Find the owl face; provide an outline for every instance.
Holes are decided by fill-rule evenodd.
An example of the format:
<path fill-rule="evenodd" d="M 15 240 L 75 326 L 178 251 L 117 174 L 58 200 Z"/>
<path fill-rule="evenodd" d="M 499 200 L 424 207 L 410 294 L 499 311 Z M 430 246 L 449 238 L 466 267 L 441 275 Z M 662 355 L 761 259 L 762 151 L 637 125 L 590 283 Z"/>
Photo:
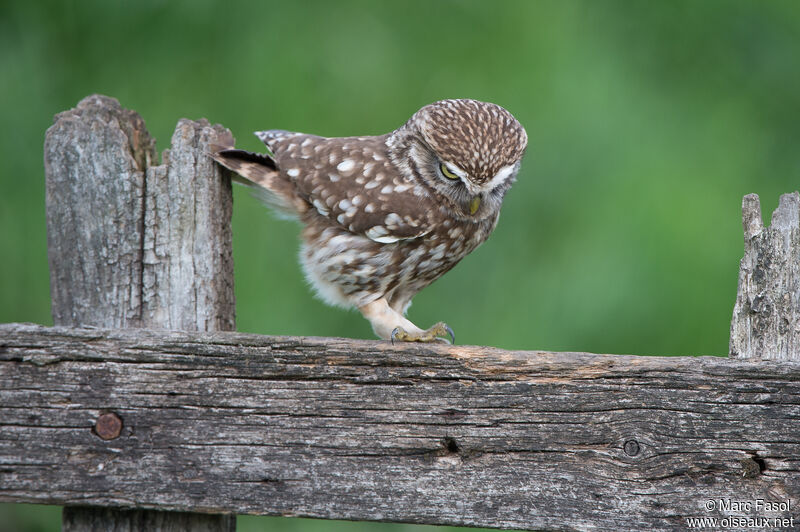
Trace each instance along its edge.
<path fill-rule="evenodd" d="M 527 144 L 527 135 L 520 123 L 506 110 L 495 104 L 471 100 L 460 99 L 439 101 L 422 108 L 401 128 L 394 133 L 388 145 L 406 144 L 408 151 L 408 162 L 411 172 L 437 195 L 456 217 L 477 220 L 487 217 L 499 210 L 503 197 L 515 178 Z"/>

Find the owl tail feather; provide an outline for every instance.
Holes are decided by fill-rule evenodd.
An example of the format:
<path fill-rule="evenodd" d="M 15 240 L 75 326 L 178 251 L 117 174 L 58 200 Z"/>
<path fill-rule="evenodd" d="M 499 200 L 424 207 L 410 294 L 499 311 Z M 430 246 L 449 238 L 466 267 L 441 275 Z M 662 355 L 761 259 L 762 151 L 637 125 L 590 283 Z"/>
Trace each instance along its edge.
<path fill-rule="evenodd" d="M 274 159 L 268 155 L 217 145 L 210 145 L 210 155 L 214 160 L 235 173 L 233 180 L 252 188 L 259 199 L 285 217 L 295 218 L 300 214 L 308 210 L 309 204 L 298 196 L 294 184 L 282 177 Z"/>

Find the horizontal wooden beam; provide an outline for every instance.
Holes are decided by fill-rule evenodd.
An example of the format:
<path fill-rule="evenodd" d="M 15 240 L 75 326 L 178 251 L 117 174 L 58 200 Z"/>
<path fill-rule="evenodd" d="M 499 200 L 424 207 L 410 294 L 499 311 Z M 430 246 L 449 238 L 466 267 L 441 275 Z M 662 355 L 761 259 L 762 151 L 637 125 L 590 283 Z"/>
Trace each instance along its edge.
<path fill-rule="evenodd" d="M 275 337 L 226 332 L 213 333 L 49 327 L 27 324 L 0 324 L 0 501 L 109 506 L 214 513 L 241 513 L 539 529 L 612 530 L 672 530 L 686 527 L 686 518 L 745 515 L 742 509 L 718 502 L 791 501 L 790 511 L 761 511 L 763 517 L 790 517 L 800 498 L 800 363 L 775 361 L 768 363 L 712 357 L 644 357 L 567 353 L 506 351 L 485 347 L 413 345 L 326 338 Z"/>

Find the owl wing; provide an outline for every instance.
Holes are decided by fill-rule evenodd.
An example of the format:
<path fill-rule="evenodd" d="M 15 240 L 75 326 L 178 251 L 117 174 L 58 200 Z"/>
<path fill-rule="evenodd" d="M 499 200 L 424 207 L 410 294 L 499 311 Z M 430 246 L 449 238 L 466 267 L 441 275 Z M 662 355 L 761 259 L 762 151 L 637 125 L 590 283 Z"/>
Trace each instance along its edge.
<path fill-rule="evenodd" d="M 385 143 L 386 136 L 371 137 L 328 138 L 276 130 L 255 133 L 271 151 L 281 174 L 294 183 L 297 191 L 318 213 L 350 232 L 363 235 L 376 242 L 389 243 L 422 237 L 432 229 L 432 214 L 437 207 L 421 186 L 401 175 L 389 159 Z"/>

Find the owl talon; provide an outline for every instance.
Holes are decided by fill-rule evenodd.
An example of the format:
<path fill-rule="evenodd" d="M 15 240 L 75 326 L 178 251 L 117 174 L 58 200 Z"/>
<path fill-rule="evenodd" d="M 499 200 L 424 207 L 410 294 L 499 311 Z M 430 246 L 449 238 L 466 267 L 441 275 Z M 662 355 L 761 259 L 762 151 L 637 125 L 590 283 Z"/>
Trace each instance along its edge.
<path fill-rule="evenodd" d="M 445 322 L 439 322 L 430 328 L 417 334 L 410 333 L 406 331 L 401 327 L 396 327 L 392 332 L 390 336 L 391 342 L 394 346 L 395 340 L 413 342 L 434 342 L 455 343 L 455 338 L 454 331 Z M 445 336 L 450 336 L 451 342 L 444 338 Z"/>
<path fill-rule="evenodd" d="M 441 324 L 443 325 L 447 333 L 450 337 L 451 338 L 451 342 L 450 343 L 454 345 L 455 343 L 455 336 L 454 332 L 450 326 L 446 324 Z"/>
<path fill-rule="evenodd" d="M 391 333 L 390 338 L 391 344 L 394 345 L 396 339 L 401 340 L 402 340 L 402 338 L 398 338 L 399 335 L 406 335 L 405 331 L 400 328 L 401 327 L 395 327 Z"/>

